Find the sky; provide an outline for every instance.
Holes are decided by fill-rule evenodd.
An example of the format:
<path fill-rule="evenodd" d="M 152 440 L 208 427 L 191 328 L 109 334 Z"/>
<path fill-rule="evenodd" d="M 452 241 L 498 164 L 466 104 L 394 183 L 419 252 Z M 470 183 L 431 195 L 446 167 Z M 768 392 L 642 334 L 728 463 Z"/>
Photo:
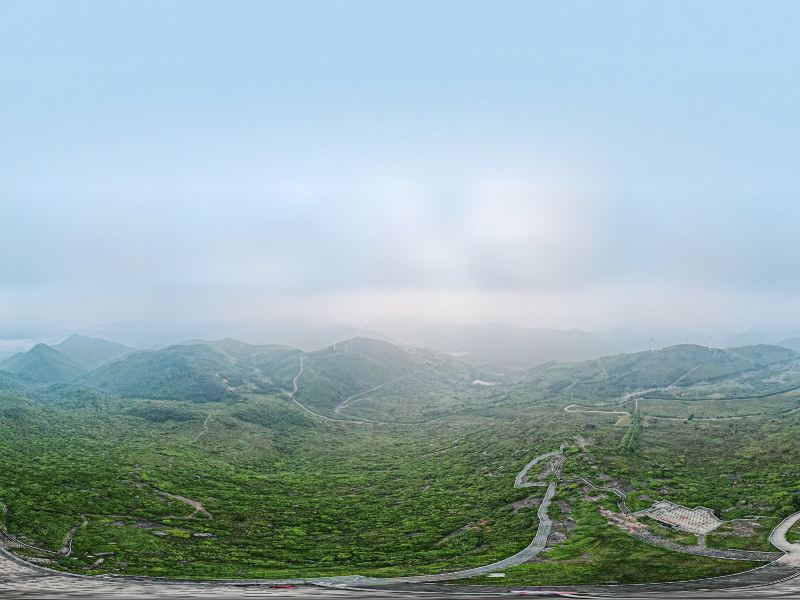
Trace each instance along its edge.
<path fill-rule="evenodd" d="M 469 322 L 503 320 L 530 326 L 565 328 L 800 328 L 800 250 L 796 233 L 800 217 L 800 5 L 796 2 L 490 2 L 228 1 L 3 2 L 0 9 L 0 339 L 124 320 L 144 320 L 165 324 L 233 320 L 255 323 L 327 320 L 363 323 L 386 317 Z"/>

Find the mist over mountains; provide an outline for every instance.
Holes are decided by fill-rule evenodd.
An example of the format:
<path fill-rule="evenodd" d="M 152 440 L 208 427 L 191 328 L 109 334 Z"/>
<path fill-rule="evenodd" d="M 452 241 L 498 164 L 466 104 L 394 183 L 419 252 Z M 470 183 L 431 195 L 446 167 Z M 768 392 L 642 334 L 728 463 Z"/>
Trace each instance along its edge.
<path fill-rule="evenodd" d="M 94 388 L 123 397 L 140 397 L 202 401 L 223 401 L 248 393 L 270 393 L 290 389 L 299 364 L 318 385 L 311 388 L 325 413 L 349 394 L 414 373 L 416 379 L 425 380 L 427 371 L 436 374 L 427 379 L 435 388 L 468 385 L 474 381 L 516 379 L 518 374 L 561 363 L 566 366 L 607 357 L 647 357 L 656 355 L 672 364 L 676 355 L 697 362 L 702 354 L 719 362 L 726 355 L 734 372 L 746 369 L 741 363 L 742 347 L 751 355 L 767 354 L 775 360 L 791 360 L 800 348 L 797 338 L 785 338 L 785 344 L 764 344 L 768 336 L 752 331 L 730 335 L 721 342 L 727 348 L 736 347 L 727 355 L 694 340 L 714 338 L 682 332 L 664 332 L 651 336 L 623 330 L 596 333 L 576 330 L 531 329 L 505 323 L 486 323 L 467 325 L 386 322 L 380 325 L 384 332 L 369 328 L 341 325 L 299 332 L 285 344 L 250 343 L 230 337 L 214 340 L 197 337 L 169 344 L 131 345 L 75 333 L 56 344 L 36 343 L 32 348 L 0 359 L 0 388 L 11 389 L 69 384 Z M 153 340 L 164 340 L 185 331 L 178 328 L 163 330 Z M 124 339 L 125 325 L 115 331 Z M 219 323 L 205 330 L 218 333 Z M 421 386 L 430 394 L 427 383 Z M 250 336 L 266 335 L 263 331 Z"/>
<path fill-rule="evenodd" d="M 121 321 L 84 329 L 80 333 L 36 332 L 21 340 L 14 331 L 0 336 L 0 361 L 6 361 L 16 354 L 30 350 L 42 342 L 69 357 L 69 362 L 56 369 L 64 374 L 74 372 L 78 366 L 92 369 L 136 349 L 161 349 L 191 341 L 234 339 L 257 345 L 281 345 L 304 351 L 318 350 L 346 340 L 358 337 L 389 342 L 396 345 L 426 348 L 455 356 L 472 363 L 517 368 L 527 368 L 551 361 L 569 362 L 593 359 L 602 356 L 656 349 L 682 344 L 691 344 L 719 348 L 766 344 L 776 345 L 800 351 L 800 332 L 791 331 L 733 331 L 659 330 L 647 333 L 625 329 L 615 329 L 597 332 L 574 329 L 531 328 L 504 322 L 461 324 L 412 320 L 385 319 L 357 325 L 319 321 L 276 323 L 258 326 L 238 321 L 217 321 L 199 325 L 164 325 L 143 321 Z M 46 350 L 40 347 L 35 354 L 46 354 Z"/>

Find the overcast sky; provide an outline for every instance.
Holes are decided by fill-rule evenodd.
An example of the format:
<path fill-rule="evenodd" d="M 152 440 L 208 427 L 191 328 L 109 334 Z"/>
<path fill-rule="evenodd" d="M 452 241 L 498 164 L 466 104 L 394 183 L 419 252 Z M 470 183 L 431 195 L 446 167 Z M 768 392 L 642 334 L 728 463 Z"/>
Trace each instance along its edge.
<path fill-rule="evenodd" d="M 309 318 L 364 322 L 380 315 L 468 321 L 505 320 L 533 326 L 604 328 L 800 327 L 800 3 L 794 2 L 300 2 L 25 2 L 0 3 L 0 338 L 39 328 L 80 328 L 103 322 L 133 319 L 186 323 L 225 319 L 259 322 Z"/>

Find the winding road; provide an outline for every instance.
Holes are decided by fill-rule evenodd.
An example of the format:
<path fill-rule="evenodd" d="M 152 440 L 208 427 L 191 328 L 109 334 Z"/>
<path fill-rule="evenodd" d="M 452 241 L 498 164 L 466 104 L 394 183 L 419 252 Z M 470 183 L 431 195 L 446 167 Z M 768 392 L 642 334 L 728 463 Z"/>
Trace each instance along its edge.
<path fill-rule="evenodd" d="M 59 572 L 29 563 L 11 553 L 0 542 L 0 592 L 96 595 L 106 597 L 129 597 L 137 595 L 151 597 L 230 597 L 287 595 L 287 589 L 271 590 L 276 586 L 319 586 L 336 595 L 337 591 L 366 589 L 373 593 L 378 589 L 391 588 L 393 597 L 401 597 L 404 585 L 435 584 L 495 573 L 525 563 L 539 554 L 546 546 L 552 527 L 548 510 L 557 488 L 557 482 L 527 482 L 531 468 L 545 460 L 564 458 L 564 444 L 559 449 L 537 456 L 524 466 L 515 479 L 514 488 L 547 487 L 537 512 L 539 520 L 536 533 L 530 544 L 512 556 L 479 567 L 427 575 L 380 578 L 359 576 L 324 577 L 276 580 L 219 580 L 200 582 L 129 576 L 87 576 Z M 786 553 L 781 559 L 764 567 L 738 575 L 670 584 L 644 584 L 637 586 L 576 586 L 560 589 L 566 593 L 575 592 L 606 594 L 611 588 L 617 597 L 637 597 L 645 589 L 657 596 L 660 591 L 669 591 L 672 598 L 676 592 L 694 589 L 744 591 L 747 597 L 756 597 L 758 589 L 792 594 L 800 591 L 800 545 L 786 542 L 786 533 L 800 518 L 800 512 L 785 519 L 771 534 L 770 541 Z M 408 597 L 415 597 L 421 587 L 408 590 Z M 481 590 L 478 594 L 486 596 L 486 590 Z M 308 595 L 302 589 L 299 595 Z"/>
<path fill-rule="evenodd" d="M 786 538 L 788 531 L 800 521 L 800 511 L 784 519 L 771 533 L 768 540 L 776 547 L 786 553 L 779 561 L 788 565 L 800 567 L 800 543 L 789 543 Z"/>
<path fill-rule="evenodd" d="M 379 578 L 356 575 L 350 576 L 288 579 L 280 580 L 217 580 L 200 582 L 129 576 L 89 576 L 59 572 L 22 560 L 7 549 L 8 535 L 0 529 L 0 560 L 0 592 L 6 593 L 119 597 L 143 596 L 152 597 L 259 597 L 296 595 L 284 589 L 272 590 L 275 586 L 318 586 L 325 589 L 313 593 L 323 595 L 337 595 L 345 590 L 368 589 L 372 597 L 377 589 L 392 588 L 392 597 L 416 597 L 423 588 L 426 595 L 435 590 L 431 585 L 495 573 L 528 562 L 545 549 L 553 524 L 547 512 L 557 489 L 558 482 L 528 481 L 530 469 L 547 459 L 559 460 L 557 466 L 551 469 L 560 482 L 560 466 L 565 457 L 563 443 L 559 449 L 537 456 L 525 465 L 514 479 L 514 488 L 547 487 L 537 511 L 539 521 L 535 535 L 528 546 L 511 556 L 479 567 L 426 575 Z M 725 590 L 725 597 L 756 597 L 762 595 L 784 595 L 788 598 L 800 595 L 800 544 L 788 543 L 785 535 L 800 519 L 799 512 L 783 520 L 770 534 L 770 542 L 784 553 L 778 560 L 758 569 L 731 576 L 685 582 L 620 586 L 576 586 L 557 588 L 566 593 L 583 593 L 607 595 L 611 591 L 618 597 L 639 598 L 644 591 L 650 597 L 657 597 L 662 592 L 673 598 L 692 591 L 703 590 L 709 598 L 715 597 L 715 590 Z M 304 357 L 299 358 L 299 370 L 292 380 L 293 388 L 287 395 L 302 410 L 324 420 L 360 424 L 370 422 L 328 417 L 318 413 L 300 403 L 295 396 L 298 390 L 298 381 L 304 370 Z M 620 507 L 626 512 L 624 492 L 610 488 L 599 488 L 587 479 L 586 483 L 597 489 L 613 492 L 621 498 Z M 628 411 L 574 410 L 577 405 L 565 407 L 566 412 L 602 412 L 631 415 Z M 628 393 L 616 405 L 639 397 L 653 389 Z M 377 387 L 349 397 L 337 407 L 337 412 L 355 398 L 381 387 Z M 211 518 L 200 503 L 191 506 Z M 470 587 L 464 594 L 475 593 L 485 596 L 486 590 L 475 591 Z M 403 590 L 403 586 L 414 586 L 425 583 L 428 587 Z M 172 499 L 193 502 L 181 496 L 169 494 Z M 301 589 L 297 595 L 308 595 L 308 589 Z M 210 413 L 204 425 L 207 431 Z M 448 591 L 458 591 L 453 586 Z M 502 588 L 492 588 L 502 593 Z M 526 588 L 535 593 L 536 588 Z"/>
<path fill-rule="evenodd" d="M 431 583 L 476 577 L 499 571 L 525 563 L 540 553 L 546 546 L 553 525 L 548 513 L 549 506 L 556 491 L 556 483 L 535 482 L 531 483 L 526 480 L 530 468 L 546 459 L 563 456 L 563 444 L 561 449 L 538 456 L 528 463 L 516 477 L 514 487 L 519 488 L 539 486 L 547 488 L 538 509 L 539 523 L 534 537 L 528 546 L 511 556 L 489 564 L 472 568 L 427 575 L 380 578 L 359 576 L 327 577 L 280 580 L 247 580 L 235 582 L 210 581 L 208 585 L 220 585 L 224 583 L 231 585 L 261 585 L 265 586 L 286 584 L 297 585 L 309 584 L 327 586 L 373 585 L 387 586 L 414 583 Z M 86 584 L 91 585 L 103 581 L 108 581 L 108 577 L 95 577 L 61 573 L 29 563 L 13 555 L 0 544 L 0 592 L 9 581 L 5 574 L 11 572 L 19 574 L 27 567 L 29 576 L 36 575 L 37 582 L 42 576 L 69 578 L 70 586 L 77 585 L 76 579 L 80 580 L 80 587 Z M 114 577 L 114 581 L 128 580 L 139 583 L 144 582 L 177 586 L 171 589 L 178 591 L 180 582 L 170 582 L 156 578 L 122 577 Z M 184 498 L 169 494 L 170 498 Z M 201 506 L 195 510 L 203 510 Z"/>
<path fill-rule="evenodd" d="M 305 356 L 301 356 L 299 359 L 299 370 L 292 380 L 293 390 L 287 394 L 294 404 L 295 404 L 304 411 L 318 418 L 331 422 L 338 422 L 356 424 L 368 424 L 372 422 L 371 421 L 350 419 L 338 419 L 321 414 L 307 407 L 298 401 L 295 396 L 299 389 L 298 385 L 298 381 L 301 375 L 303 374 L 305 366 Z"/>

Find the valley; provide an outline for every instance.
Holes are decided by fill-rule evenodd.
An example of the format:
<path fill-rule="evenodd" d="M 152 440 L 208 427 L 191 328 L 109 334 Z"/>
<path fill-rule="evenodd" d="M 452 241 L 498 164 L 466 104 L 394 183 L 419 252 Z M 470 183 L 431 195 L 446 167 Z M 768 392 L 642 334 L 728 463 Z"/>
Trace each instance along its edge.
<path fill-rule="evenodd" d="M 792 441 L 800 431 L 800 358 L 789 349 L 757 346 L 722 351 L 690 346 L 569 363 L 549 363 L 500 375 L 434 351 L 357 338 L 309 353 L 281 346 L 254 346 L 231 340 L 189 343 L 154 351 L 124 350 L 106 362 L 57 355 L 41 347 L 8 360 L 0 402 L 2 547 L 31 564 L 84 576 L 141 576 L 185 579 L 320 580 L 358 575 L 363 585 L 449 580 L 472 576 L 477 584 L 562 585 L 657 582 L 734 574 L 773 561 L 794 548 L 790 516 L 800 511 L 800 450 Z M 634 515 L 661 501 L 712 510 L 722 524 L 702 539 Z"/>

